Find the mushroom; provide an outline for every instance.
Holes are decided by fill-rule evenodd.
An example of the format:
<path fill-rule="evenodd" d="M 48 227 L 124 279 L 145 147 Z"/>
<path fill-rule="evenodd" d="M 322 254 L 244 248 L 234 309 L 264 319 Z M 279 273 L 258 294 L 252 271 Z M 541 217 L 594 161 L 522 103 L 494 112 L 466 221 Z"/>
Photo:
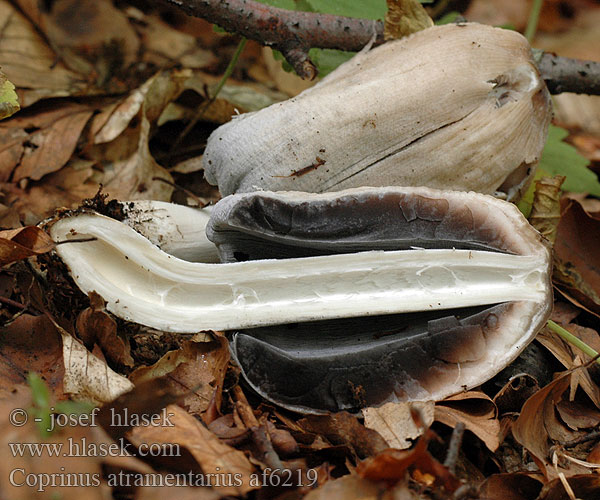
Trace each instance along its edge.
<path fill-rule="evenodd" d="M 357 55 L 314 86 L 293 98 L 258 111 L 238 116 L 215 130 L 208 139 L 203 161 L 207 181 L 217 185 L 223 195 L 259 190 L 323 192 L 363 186 L 424 186 L 465 191 L 474 190 L 488 194 L 501 193 L 509 200 L 518 199 L 530 181 L 544 145 L 551 116 L 551 104 L 548 91 L 535 65 L 528 41 L 517 32 L 473 23 L 464 23 L 432 27 Z"/>
<path fill-rule="evenodd" d="M 238 257 L 257 260 L 216 264 L 186 261 L 164 252 L 129 225 L 95 213 L 84 213 L 55 221 L 50 230 L 56 242 L 93 236 L 96 240 L 60 245 L 55 250 L 69 268 L 72 278 L 84 292 L 96 291 L 106 300 L 108 310 L 125 319 L 168 331 L 190 332 L 208 329 L 234 331 L 231 348 L 249 384 L 265 397 L 281 405 L 304 412 L 350 409 L 392 400 L 438 399 L 483 382 L 508 365 L 531 340 L 548 317 L 551 307 L 550 248 L 513 205 L 486 195 L 420 188 L 355 188 L 338 193 L 247 193 L 224 198 L 213 208 L 207 232 L 227 261 Z M 161 218 L 161 230 L 174 235 L 178 230 L 177 216 Z M 143 224 L 145 215 L 127 216 L 128 224 Z M 282 254 L 294 256 L 282 259 L 262 259 Z"/>

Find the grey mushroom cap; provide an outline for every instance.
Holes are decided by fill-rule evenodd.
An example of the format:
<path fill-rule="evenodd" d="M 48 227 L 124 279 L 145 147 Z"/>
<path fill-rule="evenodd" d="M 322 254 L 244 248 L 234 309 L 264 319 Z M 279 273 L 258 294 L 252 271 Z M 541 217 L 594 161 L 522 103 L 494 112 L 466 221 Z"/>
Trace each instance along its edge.
<path fill-rule="evenodd" d="M 291 324 L 239 331 L 232 336 L 231 349 L 249 385 L 268 400 L 293 410 L 311 413 L 356 409 L 392 401 L 439 399 L 483 383 L 508 365 L 532 339 L 548 318 L 552 304 L 549 244 L 527 222 L 514 205 L 480 194 L 417 188 L 353 188 L 343 192 L 314 195 L 286 192 L 242 193 L 225 198 L 214 207 L 206 234 L 217 246 L 223 261 L 326 254 L 373 250 L 408 250 L 418 247 L 430 250 L 456 248 L 477 252 L 492 252 L 503 255 L 538 256 L 532 267 L 539 266 L 544 270 L 530 286 L 544 289 L 537 300 L 507 300 L 500 303 L 448 309 Z"/>

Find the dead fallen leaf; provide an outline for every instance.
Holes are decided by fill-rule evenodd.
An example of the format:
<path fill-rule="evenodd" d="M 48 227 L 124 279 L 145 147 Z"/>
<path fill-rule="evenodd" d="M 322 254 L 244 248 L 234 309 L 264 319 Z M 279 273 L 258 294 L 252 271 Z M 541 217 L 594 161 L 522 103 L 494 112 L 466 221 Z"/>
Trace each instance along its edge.
<path fill-rule="evenodd" d="M 0 123 L 0 139 L 3 144 L 0 156 L 0 180 L 5 182 L 10 179 L 15 182 L 25 179 L 39 180 L 44 176 L 60 169 L 66 164 L 75 150 L 82 131 L 93 112 L 93 107 L 73 102 L 47 102 L 26 110 Z"/>
<path fill-rule="evenodd" d="M 413 479 L 417 480 L 421 479 L 428 486 L 442 487 L 448 493 L 452 493 L 460 486 L 460 482 L 450 473 L 448 469 L 429 454 L 427 447 L 434 434 L 431 430 L 427 430 L 419 439 L 412 450 L 400 450 L 388 449 L 359 463 L 356 470 L 360 477 L 374 481 L 383 481 L 394 483 L 403 479 L 409 470 L 413 471 Z M 418 471 L 417 477 L 414 476 L 414 471 Z"/>
<path fill-rule="evenodd" d="M 424 429 L 417 426 L 411 416 L 411 409 L 418 409 L 423 419 L 425 426 L 428 427 L 434 422 L 434 402 L 413 402 L 409 403 L 387 403 L 379 407 L 364 408 L 362 411 L 365 421 L 365 427 L 377 431 L 385 440 L 390 448 L 403 449 L 409 448 L 412 444 L 411 440 L 413 440 L 422 435 Z"/>
<path fill-rule="evenodd" d="M 560 401 L 557 405 L 557 410 L 563 422 L 570 428 L 574 430 L 594 428 L 600 424 L 600 411 L 586 404 L 576 401 Z"/>
<path fill-rule="evenodd" d="M 222 495 L 243 495 L 259 486 L 256 482 L 251 483 L 251 475 L 255 470 L 243 453 L 223 443 L 197 420 L 178 406 L 170 405 L 165 410 L 162 425 L 139 427 L 134 427 L 127 437 L 137 448 L 143 444 L 162 443 L 170 446 L 177 445 L 189 452 L 200 468 L 203 475 L 213 474 L 213 478 L 223 477 L 223 472 L 240 479 L 235 481 L 228 481 L 220 487 L 214 486 L 213 489 Z M 168 457 L 160 457 L 163 465 L 174 464 L 167 462 Z M 186 473 L 191 469 L 187 468 Z M 158 457 L 153 457 L 158 461 Z"/>
<path fill-rule="evenodd" d="M 545 347 L 569 370 L 579 367 L 582 367 L 573 372 L 570 385 L 570 399 L 572 400 L 577 388 L 581 387 L 595 405 L 600 409 L 600 389 L 591 378 L 588 368 L 584 368 L 581 366 L 588 362 L 591 358 L 583 353 L 561 338 L 557 335 L 551 332 L 548 328 L 544 328 L 537 336 L 537 341 Z M 595 349 L 600 349 L 600 338 L 595 330 L 578 326 L 573 324 L 561 325 L 571 333 L 582 340 Z"/>
<path fill-rule="evenodd" d="M 29 418 L 23 426 L 16 426 L 8 419 L 12 412 L 19 409 L 29 409 L 32 405 L 29 389 L 18 392 L 0 403 L 0 449 L 4 450 L 3 458 L 0 462 L 0 475 L 4 478 L 0 483 L 0 499 L 22 500 L 59 498 L 63 500 L 78 500 L 82 498 L 93 500 L 110 500 L 112 497 L 110 489 L 102 479 L 102 458 L 89 452 L 89 447 L 104 441 L 100 430 L 94 426 L 68 425 L 44 438 L 39 433 L 33 418 Z M 66 487 L 61 486 L 60 478 L 78 478 Z M 43 445 L 49 447 L 39 453 L 28 447 Z M 56 477 L 59 481 L 50 481 L 52 477 Z"/>
<path fill-rule="evenodd" d="M 35 226 L 28 226 L 23 228 L 0 231 L 0 266 L 4 266 L 13 262 L 25 259 L 34 255 L 41 255 L 53 249 L 55 245 L 50 236 L 41 229 Z"/>
<path fill-rule="evenodd" d="M 97 416 L 97 423 L 104 428 L 109 435 L 116 440 L 121 439 L 130 429 L 136 425 L 136 421 L 145 418 L 151 419 L 152 416 L 157 415 L 168 405 L 176 402 L 183 396 L 183 391 L 173 392 L 166 377 L 138 383 L 130 390 L 122 394 L 115 399 L 103 405 Z"/>
<path fill-rule="evenodd" d="M 569 477 L 566 479 L 574 494 L 578 500 L 597 500 L 600 489 L 600 477 L 596 474 L 585 474 Z M 538 498 L 540 500 L 570 500 L 569 495 L 565 492 L 565 488 L 560 479 L 556 479 L 544 486 Z"/>
<path fill-rule="evenodd" d="M 318 488 L 308 493 L 304 498 L 306 500 L 390 500 L 394 499 L 403 500 L 417 500 L 419 497 L 408 489 L 407 485 L 403 482 L 389 488 L 384 484 L 368 480 L 360 477 L 355 474 L 351 474 L 337 479 L 328 481 Z"/>
<path fill-rule="evenodd" d="M 70 70 L 61 62 L 29 20 L 14 6 L 9 1 L 3 0 L 0 3 L 0 24 L 3 28 L 0 37 L 0 41 L 5 46 L 9 46 L 11 50 L 4 50 L 0 52 L 0 66 L 11 81 L 15 84 L 21 105 L 24 109 L 43 97 L 62 97 L 83 93 L 87 85 L 84 76 Z"/>
<path fill-rule="evenodd" d="M 494 397 L 493 400 L 498 410 L 499 415 L 503 415 L 506 413 L 512 413 L 519 412 L 526 400 L 540 389 L 538 382 L 533 376 L 526 374 L 512 376 Z"/>
<path fill-rule="evenodd" d="M 141 35 L 144 51 L 144 60 L 159 67 L 174 65 L 179 65 L 183 67 L 199 69 L 204 68 L 217 62 L 213 53 L 200 47 L 196 37 L 173 28 L 156 15 L 145 15 L 136 28 Z"/>
<path fill-rule="evenodd" d="M 64 386 L 64 392 L 70 395 L 73 399 L 84 400 L 99 404 L 111 401 L 120 395 L 132 389 L 133 385 L 129 380 L 110 369 L 105 362 L 87 350 L 84 345 L 63 330 L 59 328 L 63 342 L 63 358 L 65 367 Z"/>
<path fill-rule="evenodd" d="M 63 388 L 64 366 L 62 358 L 62 348 L 60 336 L 51 321 L 45 316 L 33 316 L 24 314 L 14 320 L 11 324 L 0 328 L 0 400 L 8 397 L 13 387 L 26 383 L 27 372 L 36 372 L 42 376 L 53 395 L 58 399 L 64 399 Z"/>
<path fill-rule="evenodd" d="M 185 341 L 177 351 L 170 351 L 152 366 L 140 367 L 130 375 L 130 380 L 137 384 L 141 382 L 168 375 L 169 384 L 174 391 L 188 391 L 180 403 L 193 415 L 199 415 L 206 411 L 213 397 L 216 408 L 221 408 L 222 391 L 223 383 L 229 361 L 229 349 L 226 339 L 218 336 L 213 342 L 206 342 Z"/>
<path fill-rule="evenodd" d="M 567 177 L 562 176 L 556 176 L 552 178 L 544 177 L 535 182 L 535 190 L 531 213 L 528 218 L 532 226 L 536 229 L 549 241 L 553 244 L 555 243 L 560 217 L 560 188 Z"/>
<path fill-rule="evenodd" d="M 472 432 L 482 440 L 491 451 L 495 451 L 498 447 L 500 443 L 499 439 L 500 435 L 500 424 L 497 418 L 497 409 L 492 399 L 482 392 L 472 391 L 453 396 L 437 403 L 435 407 L 435 420 L 443 423 L 453 428 L 460 422 L 464 423 L 466 428 Z"/>
<path fill-rule="evenodd" d="M 596 312 L 600 313 L 600 254 L 597 250 L 600 246 L 600 218 L 595 218 L 586 213 L 575 200 L 561 200 L 561 218 L 558 228 L 557 238 L 554 247 L 555 262 L 554 273 L 554 279 L 556 283 L 563 287 L 579 301 Z"/>
<path fill-rule="evenodd" d="M 573 436 L 558 419 L 555 413 L 555 406 L 561 399 L 563 394 L 569 386 L 571 373 L 567 372 L 563 374 L 531 396 L 524 404 L 520 415 L 513 425 L 512 432 L 515 439 L 528 450 L 537 465 L 547 478 L 557 477 L 550 461 L 550 439 L 558 439 Z"/>
<path fill-rule="evenodd" d="M 117 333 L 117 324 L 113 318 L 105 312 L 104 305 L 104 301 L 95 291 L 89 294 L 90 302 L 90 306 L 81 312 L 78 316 L 76 322 L 76 328 L 79 335 L 87 349 L 91 351 L 95 343 L 99 346 L 106 358 L 118 366 L 133 366 L 134 362 L 131 356 L 129 343 L 124 341 Z"/>
<path fill-rule="evenodd" d="M 385 16 L 384 35 L 386 40 L 397 39 L 427 28 L 433 26 L 433 21 L 429 16 L 421 3 L 417 0 L 387 0 L 388 9 Z"/>
<path fill-rule="evenodd" d="M 540 480 L 533 477 L 528 473 L 504 473 L 500 474 L 495 474 L 487 478 L 482 485 L 480 489 L 480 498 L 487 500 L 531 500 L 536 498 L 541 490 L 543 484 Z"/>
<path fill-rule="evenodd" d="M 105 192 L 117 199 L 149 199 L 169 201 L 173 190 L 172 186 L 173 180 L 170 174 L 156 162 L 149 149 L 149 141 L 152 128 L 169 102 L 176 98 L 183 89 L 184 82 L 189 76 L 189 71 L 164 71 L 154 76 L 137 89 L 117 107 L 110 105 L 111 112 L 109 118 L 103 117 L 103 125 L 95 123 L 97 141 L 101 141 L 86 151 L 86 157 L 103 166 L 103 170 L 93 179 L 99 183 L 103 184 Z M 157 178 L 163 179 L 172 184 L 154 180 Z"/>
<path fill-rule="evenodd" d="M 324 415 L 310 415 L 296 422 L 306 431 L 325 436 L 332 443 L 338 445 L 347 445 L 361 458 L 373 456 L 389 447 L 386 442 L 379 433 L 362 425 L 356 418 L 347 412 L 339 412 L 334 414 Z"/>

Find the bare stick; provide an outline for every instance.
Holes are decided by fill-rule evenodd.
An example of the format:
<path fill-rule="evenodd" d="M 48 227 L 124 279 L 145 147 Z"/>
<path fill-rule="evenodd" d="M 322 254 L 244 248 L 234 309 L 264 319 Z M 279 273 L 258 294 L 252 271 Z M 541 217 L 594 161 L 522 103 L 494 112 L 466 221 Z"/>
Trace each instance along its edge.
<path fill-rule="evenodd" d="M 375 46 L 384 42 L 384 27 L 383 22 L 318 13 L 286 10 L 269 6 L 253 0 L 162 0 L 181 9 L 189 15 L 203 18 L 210 22 L 218 25 L 229 32 L 236 33 L 262 44 L 281 51 L 298 75 L 307 79 L 315 78 L 317 72 L 308 55 L 309 48 L 325 48 L 349 51 L 359 51 L 376 35 Z M 539 63 L 539 69 L 552 94 L 567 92 L 594 95 L 600 95 L 600 63 L 560 57 L 549 53 L 543 53 Z"/>

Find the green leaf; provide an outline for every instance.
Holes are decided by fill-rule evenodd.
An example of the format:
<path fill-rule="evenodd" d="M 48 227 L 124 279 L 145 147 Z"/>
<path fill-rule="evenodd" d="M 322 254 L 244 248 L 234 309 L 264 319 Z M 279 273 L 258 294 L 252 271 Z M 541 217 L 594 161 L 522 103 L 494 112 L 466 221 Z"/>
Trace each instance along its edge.
<path fill-rule="evenodd" d="M 6 77 L 1 71 L 0 73 L 0 119 L 6 118 L 17 112 L 20 108 L 17 95 L 15 91 L 15 87 Z"/>
<path fill-rule="evenodd" d="M 372 19 L 374 20 L 383 19 L 387 11 L 387 4 L 386 0 L 365 0 L 361 1 L 351 0 L 304 0 L 313 7 L 313 11 L 318 12 L 350 17 Z"/>
<path fill-rule="evenodd" d="M 348 52 L 330 49 L 311 49 L 309 52 L 309 56 L 318 69 L 320 77 L 323 77 L 330 73 L 343 63 L 351 59 L 356 54 L 353 52 Z"/>
<path fill-rule="evenodd" d="M 35 406 L 39 408 L 48 408 L 50 404 L 50 395 L 49 390 L 42 378 L 37 373 L 33 372 L 29 372 L 27 375 L 27 381 L 32 393 L 32 399 Z"/>
<path fill-rule="evenodd" d="M 562 187 L 563 190 L 574 192 L 585 192 L 600 197 L 600 183 L 595 173 L 586 167 L 590 162 L 580 155 L 574 147 L 568 144 L 563 141 L 570 133 L 565 129 L 551 125 L 549 131 L 549 135 L 538 168 L 547 172 L 550 176 L 561 175 L 566 176 L 566 180 Z"/>

